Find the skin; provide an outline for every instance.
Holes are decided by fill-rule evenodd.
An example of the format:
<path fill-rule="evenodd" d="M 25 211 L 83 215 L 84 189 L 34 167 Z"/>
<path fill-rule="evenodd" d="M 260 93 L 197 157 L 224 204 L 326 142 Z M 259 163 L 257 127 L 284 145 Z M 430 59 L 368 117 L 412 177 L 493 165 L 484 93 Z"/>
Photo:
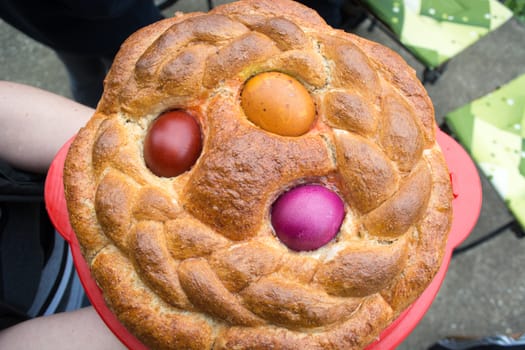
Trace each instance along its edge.
<path fill-rule="evenodd" d="M 33 319 L 19 324 L 0 332 L 0 349 L 18 350 L 43 349 L 63 350 L 76 349 L 84 349 L 111 350 L 126 349 L 105 325 L 98 315 L 92 307 L 88 307 L 76 311 L 61 313 Z"/>
<path fill-rule="evenodd" d="M 81 128 L 93 114 L 94 110 L 61 96 L 31 86 L 5 81 L 0 81 L 0 158 L 17 168 L 31 172 L 42 173 L 46 171 L 59 148 Z"/>
<path fill-rule="evenodd" d="M 0 81 L 0 158 L 17 168 L 28 171 L 45 173 L 59 148 L 81 128 L 93 114 L 94 110 L 63 97 L 37 88 L 12 82 Z M 16 325 L 0 332 L 0 349 L 45 349 L 61 350 L 72 349 L 101 349 L 116 350 L 125 348 L 106 326 L 92 307 L 33 319 Z"/>

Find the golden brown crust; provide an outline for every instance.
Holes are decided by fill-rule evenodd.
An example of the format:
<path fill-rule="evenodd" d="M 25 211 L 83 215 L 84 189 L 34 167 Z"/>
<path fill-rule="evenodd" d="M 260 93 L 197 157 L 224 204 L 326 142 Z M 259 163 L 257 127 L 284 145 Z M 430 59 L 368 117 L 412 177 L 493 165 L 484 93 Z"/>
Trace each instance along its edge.
<path fill-rule="evenodd" d="M 315 12 L 289 0 L 246 0 L 216 7 L 211 13 L 181 14 L 135 32 L 123 45 L 105 82 L 105 92 L 94 116 L 75 138 L 66 160 L 64 180 L 70 218 L 89 266 L 111 309 L 124 325 L 150 348 L 167 349 L 361 349 L 377 338 L 380 332 L 422 293 L 440 266 L 452 218 L 451 193 L 448 170 L 434 137 L 435 129 L 432 103 L 410 67 L 396 54 L 381 45 L 329 27 Z M 301 183 L 321 183 L 338 193 L 345 203 L 346 217 L 336 238 L 317 251 L 297 253 L 287 248 L 274 235 L 269 221 L 271 205 L 280 194 Z M 313 128 L 301 137 L 284 137 L 262 130 L 248 121 L 239 103 L 243 83 L 256 73 L 275 70 L 291 75 L 306 87 L 317 107 Z M 190 170 L 174 178 L 159 178 L 148 169 L 143 158 L 143 142 L 149 127 L 160 113 L 175 109 L 185 109 L 198 119 L 204 141 L 201 156 Z"/>

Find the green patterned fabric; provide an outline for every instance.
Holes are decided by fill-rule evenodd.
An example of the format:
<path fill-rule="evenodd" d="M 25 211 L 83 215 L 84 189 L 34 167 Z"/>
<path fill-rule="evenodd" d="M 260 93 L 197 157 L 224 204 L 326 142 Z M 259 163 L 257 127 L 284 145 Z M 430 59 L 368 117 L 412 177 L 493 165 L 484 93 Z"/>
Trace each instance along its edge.
<path fill-rule="evenodd" d="M 363 1 L 378 18 L 390 28 L 404 46 L 408 48 L 415 56 L 429 68 L 436 68 L 466 48 L 491 31 L 497 28 L 512 17 L 512 12 L 496 0 L 365 0 Z"/>
<path fill-rule="evenodd" d="M 524 74 L 493 92 L 448 114 L 445 120 L 460 142 L 462 143 L 505 201 L 521 225 L 525 229 L 525 74 Z"/>

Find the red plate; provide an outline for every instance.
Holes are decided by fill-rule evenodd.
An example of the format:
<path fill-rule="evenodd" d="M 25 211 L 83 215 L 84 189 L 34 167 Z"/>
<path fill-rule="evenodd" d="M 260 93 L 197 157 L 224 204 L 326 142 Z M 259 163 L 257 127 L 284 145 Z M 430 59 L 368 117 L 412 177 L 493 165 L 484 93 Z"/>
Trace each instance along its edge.
<path fill-rule="evenodd" d="M 478 219 L 481 207 L 482 197 L 481 184 L 477 170 L 471 159 L 461 146 L 445 133 L 438 131 L 437 138 L 445 156 L 450 172 L 454 195 L 453 206 L 454 218 L 451 229 L 442 266 L 433 280 L 421 296 L 386 329 L 382 332 L 378 340 L 369 346 L 366 350 L 385 350 L 394 349 L 407 337 L 420 321 L 432 303 L 443 281 L 450 262 L 453 250 L 468 236 Z M 69 222 L 63 188 L 63 166 L 67 151 L 73 139 L 70 139 L 58 152 L 48 172 L 45 188 L 45 195 L 46 205 L 50 218 L 58 232 L 69 242 L 77 271 L 89 299 L 103 320 L 118 338 L 129 348 L 135 350 L 148 350 L 145 346 L 130 333 L 118 320 L 105 304 L 102 293 L 90 275 L 90 271 L 81 253 L 77 239 Z"/>

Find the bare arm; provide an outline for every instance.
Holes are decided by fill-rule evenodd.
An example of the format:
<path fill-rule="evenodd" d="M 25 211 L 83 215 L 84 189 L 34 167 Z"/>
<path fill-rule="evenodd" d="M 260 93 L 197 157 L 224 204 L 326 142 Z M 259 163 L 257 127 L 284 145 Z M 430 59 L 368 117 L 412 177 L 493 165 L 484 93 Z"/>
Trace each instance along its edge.
<path fill-rule="evenodd" d="M 36 172 L 45 172 L 59 148 L 83 126 L 94 112 L 91 108 L 84 106 L 66 98 L 31 86 L 4 81 L 0 81 L 0 158 L 20 169 Z M 93 308 L 89 307 L 81 310 L 32 319 L 0 332 L 0 349 L 124 349 L 124 347 L 105 325 Z"/>
<path fill-rule="evenodd" d="M 88 307 L 75 311 L 51 315 L 30 320 L 19 324 L 0 332 L 0 349 L 13 350 L 50 349 L 55 350 L 84 349 L 111 350 L 126 349 L 124 345 L 112 334 L 92 307 Z"/>
<path fill-rule="evenodd" d="M 46 171 L 59 148 L 82 127 L 93 114 L 94 110 L 61 96 L 30 86 L 12 82 L 0 81 L 0 158 L 17 168 L 29 171 L 42 173 Z"/>
<path fill-rule="evenodd" d="M 58 95 L 26 85 L 4 81 L 0 81 L 0 158 L 20 169 L 42 173 L 46 171 L 59 148 L 81 128 L 95 111 L 90 108 Z M 0 349 L 107 349 L 126 349 L 106 326 L 91 306 L 80 310 L 36 318 L 19 324 L 0 332 Z"/>

